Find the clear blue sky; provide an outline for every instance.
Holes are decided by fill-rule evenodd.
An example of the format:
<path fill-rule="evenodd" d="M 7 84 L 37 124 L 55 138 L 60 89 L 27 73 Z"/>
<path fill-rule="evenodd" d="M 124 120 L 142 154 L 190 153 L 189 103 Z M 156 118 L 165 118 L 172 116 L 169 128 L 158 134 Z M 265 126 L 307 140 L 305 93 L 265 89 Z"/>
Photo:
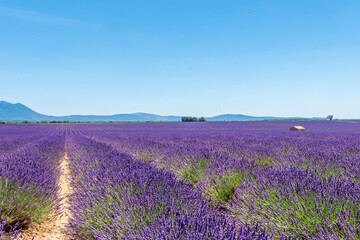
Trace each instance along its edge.
<path fill-rule="evenodd" d="M 144 112 L 166 115 L 181 115 L 212 116 L 225 113 L 237 113 L 259 116 L 263 115 L 284 116 L 325 116 L 331 113 L 340 118 L 360 118 L 360 1 L 316 0 L 261 0 L 177 0 L 109 0 L 103 1 L 75 0 L 0 0 L 0 100 L 22 103 L 41 113 L 56 115 L 79 114 L 106 114 Z"/>

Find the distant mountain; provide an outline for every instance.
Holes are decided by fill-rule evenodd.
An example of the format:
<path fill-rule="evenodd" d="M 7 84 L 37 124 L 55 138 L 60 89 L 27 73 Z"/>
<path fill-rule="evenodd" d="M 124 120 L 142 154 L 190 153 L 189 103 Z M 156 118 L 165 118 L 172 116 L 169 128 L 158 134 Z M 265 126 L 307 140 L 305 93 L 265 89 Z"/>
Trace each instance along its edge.
<path fill-rule="evenodd" d="M 86 122 L 107 121 L 105 122 L 114 121 L 138 121 L 142 122 L 149 121 L 165 121 L 172 122 L 181 121 L 181 116 L 163 116 L 151 114 L 143 113 L 124 114 L 108 115 L 81 115 L 59 116 L 52 116 L 40 114 L 27 107 L 20 103 L 13 104 L 5 101 L 0 101 L 0 120 L 7 121 L 22 121 L 26 120 L 31 121 L 79 121 Z"/>
<path fill-rule="evenodd" d="M 294 117 L 280 117 L 264 116 L 260 117 L 250 116 L 239 114 L 222 114 L 224 115 L 220 115 L 212 117 L 207 117 L 206 120 L 209 121 L 252 121 L 271 120 L 292 120 L 297 119 L 316 120 L 326 120 L 326 118 L 320 118 L 316 117 L 312 118 Z"/>
<path fill-rule="evenodd" d="M 13 104 L 5 101 L 0 101 L 0 120 L 7 121 L 22 121 L 26 120 L 31 121 L 73 121 L 90 122 L 103 121 L 107 122 L 114 121 L 127 121 L 140 122 L 153 121 L 176 122 L 181 121 L 181 116 L 162 116 L 153 114 L 143 113 L 124 114 L 106 115 L 81 115 L 59 116 L 51 116 L 37 113 L 31 109 L 20 103 Z M 257 117 L 238 114 L 225 114 L 212 117 L 205 117 L 207 121 L 248 121 L 271 120 L 283 120 L 300 119 L 295 117 L 290 118 L 276 117 L 267 116 L 263 117 Z M 316 120 L 325 120 L 325 118 L 303 118 L 301 119 Z"/>
<path fill-rule="evenodd" d="M 216 116 L 212 117 L 209 117 L 205 119 L 208 121 L 248 121 L 265 120 L 271 120 L 278 119 L 282 119 L 284 118 L 272 117 L 258 117 L 250 116 L 239 114 L 225 114 Z"/>
<path fill-rule="evenodd" d="M 11 121 L 18 121 L 27 120 L 31 121 L 42 120 L 47 120 L 49 116 L 43 115 L 36 112 L 20 103 L 12 104 L 5 101 L 0 101 L 0 120 Z"/>
<path fill-rule="evenodd" d="M 163 116 L 151 114 L 143 113 L 135 113 L 131 114 L 127 114 L 105 115 L 74 115 L 59 117 L 63 120 L 74 121 L 81 121 L 85 122 L 90 121 L 88 122 L 105 121 L 107 122 L 112 121 L 134 121 L 134 122 L 138 121 L 142 122 L 149 121 L 161 121 L 172 122 L 181 121 L 181 116 Z"/>

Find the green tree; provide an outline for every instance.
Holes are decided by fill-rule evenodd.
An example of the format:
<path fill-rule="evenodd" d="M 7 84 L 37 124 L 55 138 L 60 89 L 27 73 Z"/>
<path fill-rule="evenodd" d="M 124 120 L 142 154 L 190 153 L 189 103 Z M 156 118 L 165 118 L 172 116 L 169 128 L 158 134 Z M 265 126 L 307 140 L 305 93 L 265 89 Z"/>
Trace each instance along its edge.
<path fill-rule="evenodd" d="M 181 120 L 183 121 L 181 122 L 197 122 L 200 120 L 196 117 L 187 116 L 183 116 Z"/>
<path fill-rule="evenodd" d="M 205 122 L 207 120 L 203 117 L 201 117 L 197 120 L 199 120 L 199 122 Z"/>
<path fill-rule="evenodd" d="M 333 115 L 328 115 L 327 117 L 331 122 L 333 119 Z"/>

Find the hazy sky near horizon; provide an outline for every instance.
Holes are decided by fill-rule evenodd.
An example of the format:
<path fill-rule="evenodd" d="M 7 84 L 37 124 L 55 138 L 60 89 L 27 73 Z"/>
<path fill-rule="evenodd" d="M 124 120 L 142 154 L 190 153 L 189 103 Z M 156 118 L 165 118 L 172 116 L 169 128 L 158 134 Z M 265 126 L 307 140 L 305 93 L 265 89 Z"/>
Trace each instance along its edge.
<path fill-rule="evenodd" d="M 359 106 L 360 76 L 360 1 L 312 0 L 155 0 L 115 0 L 99 1 L 77 0 L 0 0 L 0 101 L 20 102 L 41 113 L 55 115 L 84 114 L 106 114 L 144 112 L 165 115 L 180 115 L 211 116 L 227 113 L 235 113 L 259 116 L 301 116 L 305 117 L 333 115 L 337 118 L 360 118 Z"/>

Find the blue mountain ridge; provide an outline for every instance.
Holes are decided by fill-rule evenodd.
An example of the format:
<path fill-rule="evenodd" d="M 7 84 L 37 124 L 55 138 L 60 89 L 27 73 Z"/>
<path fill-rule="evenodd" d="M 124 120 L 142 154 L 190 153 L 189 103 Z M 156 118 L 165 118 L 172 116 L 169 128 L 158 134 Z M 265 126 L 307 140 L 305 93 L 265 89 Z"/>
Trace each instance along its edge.
<path fill-rule="evenodd" d="M 181 121 L 181 116 L 164 116 L 152 114 L 144 113 L 121 114 L 107 115 L 80 115 L 58 116 L 51 116 L 38 113 L 26 106 L 20 103 L 13 104 L 5 101 L 0 101 L 0 120 L 5 121 L 22 121 L 26 120 L 31 121 L 72 121 L 91 122 L 102 121 L 106 122 L 115 121 L 143 122 L 150 121 L 177 122 Z M 271 120 L 284 120 L 299 119 L 294 117 L 287 118 L 266 116 L 262 117 L 249 116 L 240 114 L 225 114 L 212 117 L 205 117 L 207 121 L 248 121 Z M 312 120 L 325 120 L 325 118 L 306 118 Z"/>

